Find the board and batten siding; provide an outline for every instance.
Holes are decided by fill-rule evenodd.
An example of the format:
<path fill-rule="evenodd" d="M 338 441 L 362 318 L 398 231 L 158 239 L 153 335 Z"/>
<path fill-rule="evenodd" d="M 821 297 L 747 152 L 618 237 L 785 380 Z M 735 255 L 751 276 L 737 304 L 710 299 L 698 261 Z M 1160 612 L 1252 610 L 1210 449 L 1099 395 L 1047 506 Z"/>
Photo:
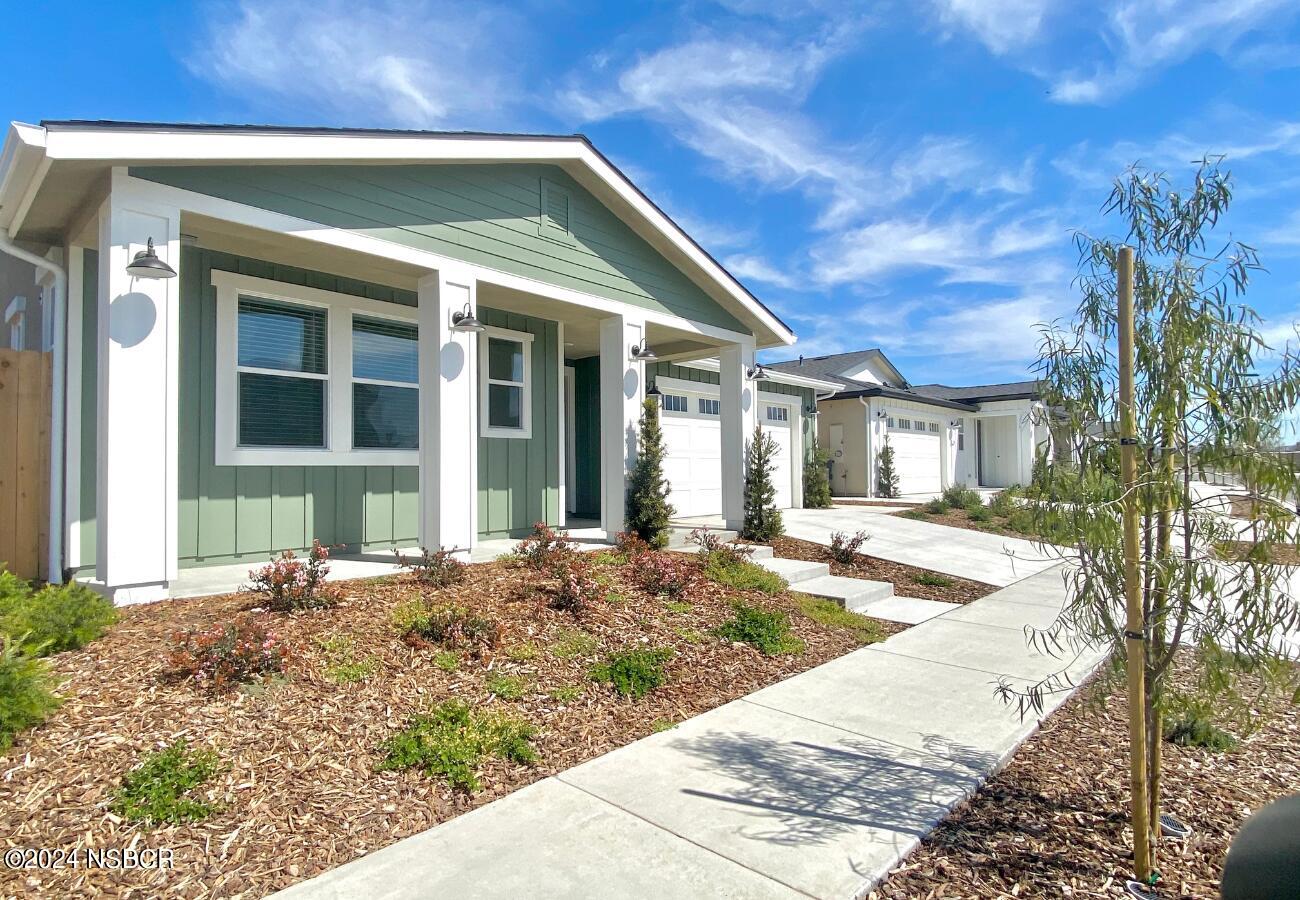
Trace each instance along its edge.
<path fill-rule="evenodd" d="M 131 167 L 132 176 L 359 233 L 643 308 L 746 333 L 750 330 L 558 166 L 520 163 L 456 164 L 431 165 L 288 165 Z M 542 215 L 544 193 L 547 211 L 567 219 L 567 231 L 552 226 L 552 217 Z"/>

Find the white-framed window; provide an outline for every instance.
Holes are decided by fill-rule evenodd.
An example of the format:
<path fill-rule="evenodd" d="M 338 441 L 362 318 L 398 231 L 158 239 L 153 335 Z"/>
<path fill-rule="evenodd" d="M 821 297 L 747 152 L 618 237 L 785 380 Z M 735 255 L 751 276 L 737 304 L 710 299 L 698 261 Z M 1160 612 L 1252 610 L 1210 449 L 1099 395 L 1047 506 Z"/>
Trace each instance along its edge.
<path fill-rule="evenodd" d="M 911 420 L 906 418 L 898 418 L 898 430 L 911 430 L 912 426 Z"/>
<path fill-rule="evenodd" d="M 418 465 L 418 395 L 416 309 L 402 305 L 217 270 L 211 276 L 217 291 L 215 464 L 220 465 Z"/>
<path fill-rule="evenodd" d="M 689 408 L 687 396 L 666 393 L 661 395 L 661 406 L 663 410 L 671 412 L 677 412 L 686 413 Z"/>
<path fill-rule="evenodd" d="M 701 415 L 720 416 L 720 399 L 697 398 L 697 410 Z"/>
<path fill-rule="evenodd" d="M 766 419 L 769 421 L 780 422 L 789 422 L 789 407 L 778 405 L 767 405 L 765 412 Z"/>
<path fill-rule="evenodd" d="M 534 335 L 530 333 L 489 327 L 480 336 L 480 408 L 481 436 L 486 437 L 524 439 L 531 438 L 532 386 L 531 354 Z"/>
<path fill-rule="evenodd" d="M 928 431 L 932 433 L 938 434 L 940 430 L 939 424 L 935 422 L 928 422 Z"/>
<path fill-rule="evenodd" d="M 891 416 L 887 418 L 887 429 L 894 429 L 897 427 L 895 418 Z"/>

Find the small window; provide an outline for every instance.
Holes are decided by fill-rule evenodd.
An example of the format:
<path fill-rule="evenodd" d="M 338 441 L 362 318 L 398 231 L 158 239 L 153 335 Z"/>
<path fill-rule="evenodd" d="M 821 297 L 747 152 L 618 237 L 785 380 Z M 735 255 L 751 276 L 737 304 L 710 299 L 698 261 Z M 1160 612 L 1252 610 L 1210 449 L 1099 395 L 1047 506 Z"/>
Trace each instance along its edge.
<path fill-rule="evenodd" d="M 684 413 L 688 411 L 688 399 L 686 396 L 669 394 L 663 394 L 661 398 L 661 406 L 665 411 L 678 412 Z"/>
<path fill-rule="evenodd" d="M 940 430 L 939 424 L 934 422 L 928 423 L 928 428 L 929 432 L 937 434 Z"/>
<path fill-rule="evenodd" d="M 898 426 L 899 430 L 911 430 L 912 425 L 910 419 L 900 418 L 898 421 Z"/>
<path fill-rule="evenodd" d="M 482 334 L 480 349 L 482 434 L 488 437 L 527 438 L 531 436 L 531 401 L 530 378 L 531 334 L 493 329 Z"/>
<path fill-rule="evenodd" d="M 241 296 L 237 304 L 238 446 L 253 447 L 326 448 L 327 360 L 327 314 L 325 309 Z"/>
<path fill-rule="evenodd" d="M 887 418 L 887 428 L 891 429 L 895 429 L 897 427 L 895 418 L 891 416 Z"/>
<path fill-rule="evenodd" d="M 766 417 L 768 421 L 783 422 L 788 422 L 789 418 L 789 412 L 788 407 L 776 405 L 768 405 L 766 408 Z"/>
<path fill-rule="evenodd" d="M 714 416 L 720 416 L 720 400 L 716 399 L 699 398 L 697 402 L 697 409 L 700 414 Z"/>
<path fill-rule="evenodd" d="M 418 449 L 418 352 L 417 327 L 411 323 L 355 316 L 353 320 L 352 358 L 353 394 L 353 447 L 363 449 Z"/>
<path fill-rule="evenodd" d="M 957 449 L 960 451 L 964 450 L 964 430 L 965 422 L 964 418 L 959 418 L 957 421 Z"/>

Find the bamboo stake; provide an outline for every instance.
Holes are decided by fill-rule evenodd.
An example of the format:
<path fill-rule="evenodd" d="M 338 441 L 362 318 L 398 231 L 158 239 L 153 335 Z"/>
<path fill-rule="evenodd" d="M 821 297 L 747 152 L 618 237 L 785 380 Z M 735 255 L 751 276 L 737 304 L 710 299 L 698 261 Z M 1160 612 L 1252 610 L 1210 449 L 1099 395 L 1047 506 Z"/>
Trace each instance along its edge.
<path fill-rule="evenodd" d="M 1137 880 L 1147 885 L 1151 872 L 1151 855 L 1147 779 L 1147 740 L 1145 702 L 1146 637 L 1139 574 L 1139 534 L 1136 456 L 1136 432 L 1133 377 L 1134 349 L 1133 249 L 1123 246 L 1118 254 L 1119 395 L 1121 468 L 1125 501 L 1123 505 L 1124 571 L 1126 614 L 1127 667 L 1130 719 L 1131 814 L 1134 843 L 1134 869 Z"/>

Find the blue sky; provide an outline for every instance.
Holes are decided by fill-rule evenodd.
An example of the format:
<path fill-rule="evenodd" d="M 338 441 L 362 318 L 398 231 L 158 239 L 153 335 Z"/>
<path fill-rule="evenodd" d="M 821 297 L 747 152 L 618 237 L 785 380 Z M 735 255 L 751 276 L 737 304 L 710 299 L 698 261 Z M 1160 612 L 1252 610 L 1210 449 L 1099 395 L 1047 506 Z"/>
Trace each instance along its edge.
<path fill-rule="evenodd" d="M 1300 7 L 1281 0 L 1115 0 L 1072 4 L 1030 0 L 940 0 L 852 5 L 803 0 L 612 4 L 525 1 L 506 2 L 247 1 L 191 4 L 65 3 L 7 22 L 0 41 L 7 64 L 2 113 L 9 119 L 92 118 L 566 132 L 582 131 L 798 332 L 805 356 L 879 345 L 913 382 L 977 383 L 1025 378 L 1036 347 L 1035 323 L 1068 313 L 1074 301 L 1072 231 L 1101 229 L 1098 212 L 1112 178 L 1137 159 L 1186 181 L 1191 161 L 1206 153 L 1226 153 L 1238 187 L 1229 229 L 1259 249 L 1267 269 L 1248 294 L 1273 341 L 1287 340 L 1300 306 Z"/>

